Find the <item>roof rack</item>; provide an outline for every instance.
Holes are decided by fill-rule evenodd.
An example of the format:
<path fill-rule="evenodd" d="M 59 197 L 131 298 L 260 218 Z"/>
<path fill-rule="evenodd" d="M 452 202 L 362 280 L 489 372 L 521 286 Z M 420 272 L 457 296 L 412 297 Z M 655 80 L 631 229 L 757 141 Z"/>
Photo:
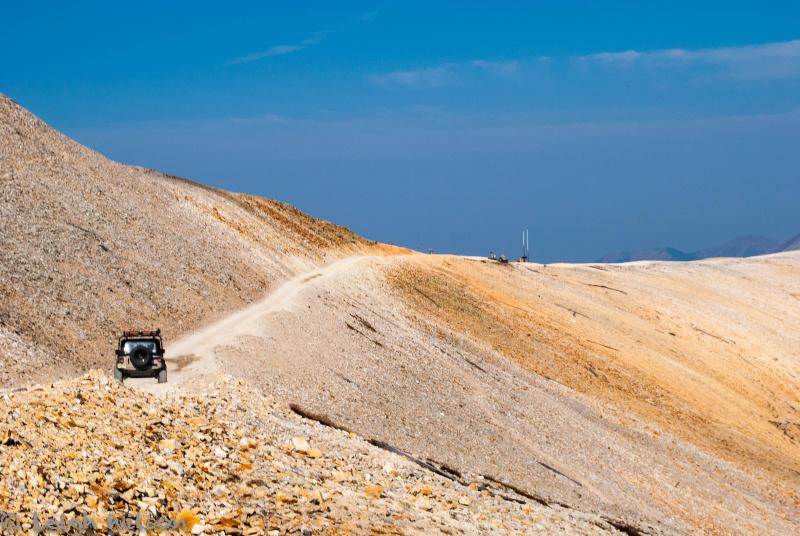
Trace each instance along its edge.
<path fill-rule="evenodd" d="M 160 329 L 151 330 L 141 329 L 130 329 L 123 331 L 123 337 L 157 337 L 161 335 Z"/>

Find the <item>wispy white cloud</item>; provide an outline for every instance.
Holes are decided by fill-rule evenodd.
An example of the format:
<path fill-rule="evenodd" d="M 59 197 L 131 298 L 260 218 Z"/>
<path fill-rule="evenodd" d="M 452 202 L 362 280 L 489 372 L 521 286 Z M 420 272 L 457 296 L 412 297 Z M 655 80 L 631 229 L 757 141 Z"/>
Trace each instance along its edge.
<path fill-rule="evenodd" d="M 453 79 L 453 71 L 455 64 L 448 63 L 426 68 L 414 70 L 400 70 L 377 75 L 370 76 L 369 80 L 376 84 L 386 86 L 404 86 L 414 88 L 427 88 L 444 86 L 450 83 Z"/>
<path fill-rule="evenodd" d="M 597 62 L 612 65 L 627 65 L 644 64 L 655 67 L 674 67 L 694 65 L 719 68 L 725 74 L 731 77 L 749 79 L 767 79 L 800 77 L 800 40 L 742 46 L 695 49 L 676 48 L 647 51 L 629 50 L 617 52 L 601 52 L 579 57 L 581 61 Z"/>
<path fill-rule="evenodd" d="M 607 51 L 558 59 L 546 56 L 531 58 L 492 61 L 480 59 L 456 63 L 445 63 L 413 70 L 400 70 L 369 76 L 369 80 L 377 85 L 404 87 L 415 89 L 433 88 L 460 83 L 479 73 L 488 76 L 508 79 L 529 77 L 535 73 L 540 76 L 546 66 L 559 63 L 566 65 L 633 67 L 637 66 L 666 71 L 696 67 L 701 70 L 689 71 L 694 75 L 718 77 L 746 80 L 771 80 L 793 78 L 800 78 L 800 39 L 787 41 L 744 46 L 695 49 L 674 48 L 645 51 L 639 50 Z"/>
<path fill-rule="evenodd" d="M 635 50 L 626 50 L 628 51 L 616 52 L 604 52 L 596 53 L 585 56 L 581 56 L 577 59 L 590 60 L 595 60 L 607 62 L 631 62 L 641 57 L 642 53 Z"/>
<path fill-rule="evenodd" d="M 308 46 L 307 44 L 299 44 L 297 45 L 275 45 L 263 51 L 252 53 L 234 58 L 228 61 L 226 65 L 234 65 L 248 63 L 269 57 L 278 56 L 288 54 L 302 50 Z"/>
<path fill-rule="evenodd" d="M 446 63 L 414 70 L 400 70 L 369 76 L 368 79 L 375 84 L 383 86 L 402 86 L 417 89 L 432 88 L 459 83 L 471 75 L 481 74 L 501 78 L 512 78 L 517 76 L 525 63 L 520 60 L 506 60 L 494 61 L 478 59 L 457 63 Z"/>
<path fill-rule="evenodd" d="M 491 74 L 503 77 L 512 77 L 519 73 L 520 66 L 520 61 L 516 60 L 504 61 L 494 61 L 480 60 L 480 59 L 469 62 L 470 65 Z"/>
<path fill-rule="evenodd" d="M 287 125 L 295 121 L 288 117 L 282 115 L 271 113 L 262 113 L 249 116 L 234 116 L 222 119 L 222 121 L 226 123 L 243 125 L 250 124 L 268 124 Z"/>
<path fill-rule="evenodd" d="M 279 56 L 301 51 L 313 46 L 321 44 L 333 33 L 344 30 L 352 25 L 365 23 L 370 21 L 377 15 L 378 11 L 369 11 L 361 14 L 351 19 L 334 30 L 320 31 L 314 33 L 307 38 L 295 44 L 287 44 L 275 45 L 263 50 L 236 57 L 226 62 L 226 65 L 236 65 L 249 63 L 270 57 Z"/>

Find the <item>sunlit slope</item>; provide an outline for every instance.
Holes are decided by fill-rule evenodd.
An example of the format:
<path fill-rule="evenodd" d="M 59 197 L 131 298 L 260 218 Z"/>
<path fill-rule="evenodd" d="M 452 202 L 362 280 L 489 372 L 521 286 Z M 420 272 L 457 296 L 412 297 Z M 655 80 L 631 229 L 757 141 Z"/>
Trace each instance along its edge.
<path fill-rule="evenodd" d="M 504 265 L 449 257 L 417 257 L 394 270 L 389 279 L 416 311 L 443 321 L 452 329 L 484 342 L 526 368 L 586 394 L 615 403 L 744 468 L 763 470 L 782 487 L 800 482 L 800 312 L 800 254 L 792 253 L 757 258 L 717 260 L 689 263 L 636 263 L 620 265 Z"/>

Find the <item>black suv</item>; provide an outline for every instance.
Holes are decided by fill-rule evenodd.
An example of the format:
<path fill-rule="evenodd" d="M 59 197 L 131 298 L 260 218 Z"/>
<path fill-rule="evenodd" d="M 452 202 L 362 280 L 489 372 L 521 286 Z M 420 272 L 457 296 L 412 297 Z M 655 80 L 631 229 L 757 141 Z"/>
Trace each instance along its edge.
<path fill-rule="evenodd" d="M 154 330 L 133 330 L 123 331 L 123 335 L 119 338 L 118 347 L 116 351 L 116 362 L 113 370 L 115 379 L 122 381 L 128 377 L 154 377 L 158 379 L 158 383 L 167 383 L 167 370 L 164 356 L 165 352 L 161 335 L 160 329 Z"/>

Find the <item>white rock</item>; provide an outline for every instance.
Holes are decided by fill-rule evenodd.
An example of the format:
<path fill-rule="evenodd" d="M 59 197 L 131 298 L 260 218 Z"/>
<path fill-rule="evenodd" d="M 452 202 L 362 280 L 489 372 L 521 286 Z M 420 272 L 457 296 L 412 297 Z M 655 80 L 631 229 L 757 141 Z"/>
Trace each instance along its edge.
<path fill-rule="evenodd" d="M 171 460 L 167 462 L 167 467 L 173 472 L 178 475 L 182 476 L 184 473 L 184 467 L 179 463 L 175 461 Z"/>
<path fill-rule="evenodd" d="M 392 462 L 388 461 L 383 465 L 383 472 L 388 475 L 393 476 L 397 476 L 398 472 L 395 466 Z"/>
<path fill-rule="evenodd" d="M 310 446 L 306 439 L 302 437 L 292 437 L 292 443 L 295 449 L 301 452 L 305 452 L 309 450 Z"/>

